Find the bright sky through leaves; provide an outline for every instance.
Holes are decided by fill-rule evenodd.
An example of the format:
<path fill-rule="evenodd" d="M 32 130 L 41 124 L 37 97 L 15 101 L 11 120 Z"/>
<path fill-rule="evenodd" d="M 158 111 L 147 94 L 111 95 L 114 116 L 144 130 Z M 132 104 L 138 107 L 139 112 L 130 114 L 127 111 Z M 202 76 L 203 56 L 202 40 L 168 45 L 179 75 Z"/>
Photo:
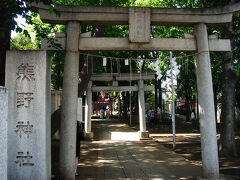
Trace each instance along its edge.
<path fill-rule="evenodd" d="M 15 20 L 18 24 L 18 26 L 20 26 L 22 28 L 26 27 L 27 25 L 26 21 L 22 16 L 18 15 L 17 14 L 17 18 L 14 18 Z M 11 31 L 11 37 L 15 37 L 17 35 L 16 31 Z"/>

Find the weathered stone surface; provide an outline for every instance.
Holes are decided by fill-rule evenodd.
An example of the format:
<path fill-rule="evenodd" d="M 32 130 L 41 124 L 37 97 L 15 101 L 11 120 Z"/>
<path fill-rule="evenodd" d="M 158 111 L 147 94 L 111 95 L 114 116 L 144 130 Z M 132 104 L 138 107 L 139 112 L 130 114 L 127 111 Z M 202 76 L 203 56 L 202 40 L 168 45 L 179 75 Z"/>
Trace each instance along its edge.
<path fill-rule="evenodd" d="M 198 50 L 199 54 L 197 55 L 196 62 L 197 85 L 198 89 L 199 116 L 201 137 L 201 150 L 202 158 L 203 166 L 202 164 L 204 178 L 215 179 L 219 179 L 219 169 L 218 154 L 216 133 L 215 109 L 214 105 L 213 86 L 212 81 L 211 66 L 209 48 L 207 30 L 206 24 L 198 24 L 194 26 L 194 29 L 197 41 Z"/>
<path fill-rule="evenodd" d="M 137 7 L 129 7 L 129 40 L 130 42 L 139 43 L 149 43 L 150 39 L 150 16 L 151 12 L 150 8 L 146 8 L 142 7 L 143 8 Z"/>
<path fill-rule="evenodd" d="M 112 86 L 118 86 L 118 81 L 114 80 L 112 83 Z"/>
<path fill-rule="evenodd" d="M 92 88 L 92 92 L 107 91 L 138 91 L 138 87 L 134 85 L 135 86 L 93 86 Z M 155 87 L 153 86 L 144 86 L 144 91 L 150 91 L 154 90 Z"/>
<path fill-rule="evenodd" d="M 60 144 L 60 179 L 65 180 L 75 179 L 75 166 L 76 146 L 76 142 L 77 110 L 78 84 L 79 63 L 78 42 L 79 40 L 80 26 L 79 22 L 68 22 L 67 32 L 66 47 L 66 53 L 64 65 L 63 89 L 63 94 L 61 114 L 61 122 L 60 137 L 61 135 Z"/>
<path fill-rule="evenodd" d="M 154 50 L 167 51 L 196 51 L 197 49 L 196 45 L 196 41 L 193 37 L 193 39 L 163 38 L 152 38 L 149 43 L 129 43 L 129 39 L 127 38 L 109 38 L 99 37 L 97 38 L 81 38 L 79 41 L 79 50 L 85 51 L 94 50 L 98 51 L 99 50 L 113 50 L 111 51 L 118 50 L 124 50 L 128 51 L 135 50 L 143 50 L 150 51 Z M 212 51 L 231 51 L 230 40 L 228 39 L 209 39 L 209 50 Z"/>
<path fill-rule="evenodd" d="M 138 131 L 139 137 L 140 140 L 149 139 L 150 138 L 149 135 L 149 131 Z"/>
<path fill-rule="evenodd" d="M 51 155 L 50 140 L 51 136 L 50 131 L 50 109 L 51 111 L 50 102 L 50 61 L 48 60 L 46 51 L 7 51 L 6 78 L 6 86 L 8 90 L 8 167 L 8 179 L 13 180 L 47 180 L 51 179 Z"/>
<path fill-rule="evenodd" d="M 88 85 L 86 98 L 85 103 L 85 131 L 86 133 L 90 133 L 91 135 L 91 123 L 92 107 L 92 89 L 91 91 L 92 85 L 92 81 L 89 81 Z"/>
<path fill-rule="evenodd" d="M 77 116 L 77 120 L 81 122 L 83 121 L 83 117 L 82 106 L 82 98 L 78 98 L 78 103 Z"/>
<path fill-rule="evenodd" d="M 89 140 L 93 139 L 93 132 L 84 132 L 84 138 L 85 140 Z"/>
<path fill-rule="evenodd" d="M 57 32 L 56 34 L 55 32 L 55 37 L 54 41 L 55 45 L 51 43 L 48 39 L 42 39 L 41 42 L 41 50 L 62 50 L 66 49 L 66 35 L 65 33 L 61 33 Z M 80 33 L 79 36 L 81 38 L 87 38 L 91 37 L 91 32 L 86 32 L 84 33 Z"/>
<path fill-rule="evenodd" d="M 145 132 L 146 130 L 146 125 L 145 110 L 145 103 L 144 88 L 144 82 L 143 80 L 139 80 L 138 83 L 138 97 L 139 113 L 139 122 L 140 132 Z"/>
<path fill-rule="evenodd" d="M 87 51 L 92 50 L 147 50 L 176 51 L 197 51 L 196 42 L 194 36 L 189 34 L 185 34 L 183 38 L 154 38 L 150 39 L 149 43 L 130 43 L 128 38 L 110 38 L 100 37 L 96 38 L 92 37 L 85 37 L 80 38 L 79 43 L 79 50 Z M 218 52 L 227 51 L 231 51 L 230 40 L 228 39 L 218 39 L 214 36 L 212 34 L 209 38 L 209 50 Z M 63 50 L 58 48 L 50 46 L 50 43 L 47 43 L 47 40 L 42 40 L 42 50 Z M 58 43 L 60 43 L 63 49 L 65 49 L 65 38 L 61 38 L 57 37 L 56 39 Z"/>
<path fill-rule="evenodd" d="M 8 107 L 7 90 L 3 87 L 0 86 L 0 174 L 1 180 L 7 180 L 7 116 L 8 112 L 7 107 Z"/>
<path fill-rule="evenodd" d="M 38 5 L 41 18 L 44 22 L 48 23 L 61 24 L 65 24 L 69 21 L 81 21 L 82 24 L 86 24 L 90 25 L 101 24 L 125 25 L 128 24 L 129 18 L 128 16 L 129 12 L 128 7 L 96 7 L 92 6 L 88 7 L 84 6 L 75 6 L 55 5 L 56 10 L 60 12 L 60 16 L 54 13 L 51 13 L 48 6 L 40 5 Z M 168 25 L 170 26 L 175 25 L 191 25 L 197 23 L 201 23 L 214 24 L 215 26 L 219 26 L 232 21 L 232 15 L 240 12 L 240 3 L 237 3 L 227 6 L 212 8 L 151 8 L 151 25 Z"/>
<path fill-rule="evenodd" d="M 112 81 L 114 82 L 112 83 L 116 83 L 116 81 L 129 81 L 129 79 L 134 80 L 139 80 L 140 78 L 144 80 L 153 79 L 155 78 L 155 72 L 148 72 L 147 74 L 133 73 L 122 73 L 116 74 L 106 73 L 96 74 L 92 74 L 91 79 L 93 81 Z M 113 86 L 117 85 L 115 84 L 115 85 L 113 84 Z"/>

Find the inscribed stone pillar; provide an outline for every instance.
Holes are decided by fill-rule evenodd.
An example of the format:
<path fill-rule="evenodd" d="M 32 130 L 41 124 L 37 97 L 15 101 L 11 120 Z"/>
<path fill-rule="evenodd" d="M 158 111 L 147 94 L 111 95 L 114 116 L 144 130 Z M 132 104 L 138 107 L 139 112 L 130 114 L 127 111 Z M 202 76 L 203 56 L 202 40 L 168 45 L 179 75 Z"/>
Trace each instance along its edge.
<path fill-rule="evenodd" d="M 6 88 L 0 86 L 0 174 L 1 180 L 7 180 L 7 120 L 8 108 L 7 110 L 8 105 L 8 101 L 7 92 Z"/>
<path fill-rule="evenodd" d="M 89 81 L 87 89 L 86 99 L 85 108 L 85 114 L 86 112 L 85 121 L 85 134 L 86 138 L 91 138 L 93 137 L 93 133 L 91 131 L 91 123 L 92 107 L 92 89 L 91 91 L 92 85 L 92 81 Z"/>
<path fill-rule="evenodd" d="M 146 131 L 146 127 L 145 110 L 145 105 L 144 88 L 144 82 L 143 80 L 139 80 L 138 83 L 138 96 L 139 112 L 139 127 L 140 125 L 139 137 L 140 139 L 149 138 L 149 133 L 150 132 Z"/>
<path fill-rule="evenodd" d="M 69 22 L 67 29 L 66 52 L 64 67 L 63 87 L 62 104 L 61 116 L 60 137 L 60 176 L 61 180 L 75 180 L 75 167 L 76 145 L 76 136 L 77 114 L 77 109 L 78 87 L 79 60 L 78 46 L 80 30 L 80 26 L 79 22 Z"/>
<path fill-rule="evenodd" d="M 200 121 L 201 143 L 201 150 L 202 154 L 203 170 L 204 178 L 217 179 L 219 176 L 218 152 L 217 147 L 216 128 L 214 103 L 213 92 L 212 79 L 210 59 L 208 41 L 207 28 L 205 24 L 198 24 L 194 26 L 195 33 L 198 52 L 196 63 L 197 82 L 199 103 L 199 117 Z"/>
<path fill-rule="evenodd" d="M 50 101 L 50 62 L 45 51 L 7 51 L 6 68 L 6 86 L 8 90 L 8 180 L 51 180 L 51 150 L 50 141 L 51 137 L 50 130 L 50 108 L 51 110 Z"/>

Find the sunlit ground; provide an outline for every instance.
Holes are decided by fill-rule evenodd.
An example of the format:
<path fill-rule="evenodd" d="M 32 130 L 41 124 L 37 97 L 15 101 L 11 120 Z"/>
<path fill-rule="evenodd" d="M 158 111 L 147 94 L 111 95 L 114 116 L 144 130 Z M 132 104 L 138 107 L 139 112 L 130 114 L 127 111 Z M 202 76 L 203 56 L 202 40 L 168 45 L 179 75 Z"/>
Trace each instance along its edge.
<path fill-rule="evenodd" d="M 111 140 L 126 141 L 135 141 L 139 140 L 139 137 L 137 132 L 111 132 Z"/>
<path fill-rule="evenodd" d="M 82 142 L 81 147 L 80 160 L 78 166 L 78 170 L 80 175 L 79 179 L 84 179 L 88 178 L 97 179 L 156 179 L 160 180 L 173 179 L 187 179 L 189 180 L 201 175 L 201 170 L 199 166 L 192 165 L 182 157 L 175 154 L 172 150 L 168 150 L 152 140 L 143 141 L 139 141 L 138 129 L 129 128 L 129 126 L 116 119 L 94 119 L 92 128 L 94 133 L 94 139 L 90 142 Z"/>

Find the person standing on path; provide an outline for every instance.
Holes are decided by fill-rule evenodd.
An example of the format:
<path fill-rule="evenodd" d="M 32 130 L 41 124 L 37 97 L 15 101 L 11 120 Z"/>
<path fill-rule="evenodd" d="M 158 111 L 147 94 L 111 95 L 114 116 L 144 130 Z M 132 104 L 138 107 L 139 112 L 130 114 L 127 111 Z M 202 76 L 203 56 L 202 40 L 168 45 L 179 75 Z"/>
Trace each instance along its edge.
<path fill-rule="evenodd" d="M 196 110 L 192 109 L 191 116 L 191 120 L 193 129 L 197 128 L 196 127 L 196 120 L 195 111 Z"/>

